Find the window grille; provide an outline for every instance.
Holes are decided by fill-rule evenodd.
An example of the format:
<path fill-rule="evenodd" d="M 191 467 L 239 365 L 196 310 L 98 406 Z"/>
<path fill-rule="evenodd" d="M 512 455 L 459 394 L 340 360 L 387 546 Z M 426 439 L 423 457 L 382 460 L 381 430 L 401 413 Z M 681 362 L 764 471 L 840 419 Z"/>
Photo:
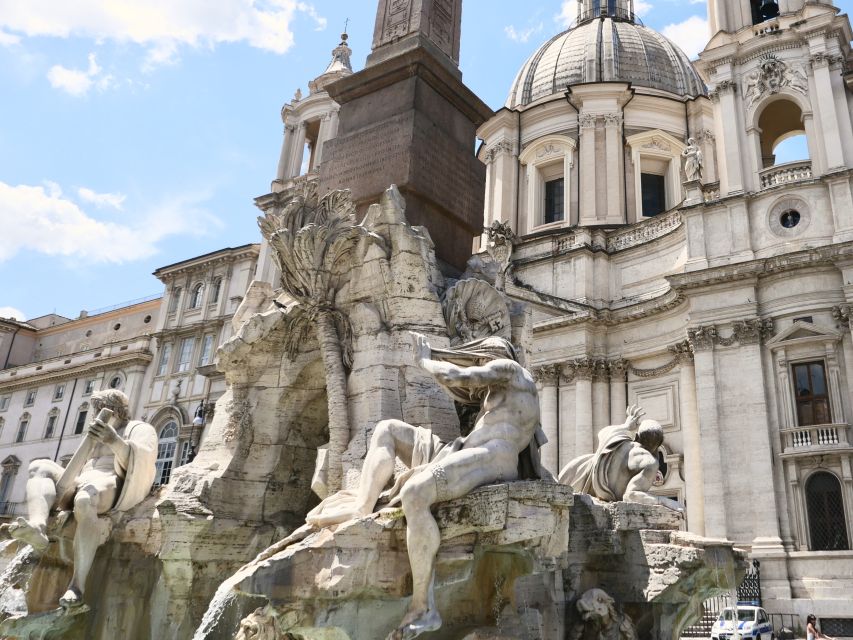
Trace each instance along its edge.
<path fill-rule="evenodd" d="M 825 618 L 821 617 L 819 621 L 819 628 L 823 634 L 833 637 L 853 637 L 853 618 Z"/>
<path fill-rule="evenodd" d="M 806 485 L 806 498 L 812 551 L 836 551 L 849 549 L 841 486 L 838 480 L 833 474 L 826 472 L 818 472 L 809 479 Z"/>

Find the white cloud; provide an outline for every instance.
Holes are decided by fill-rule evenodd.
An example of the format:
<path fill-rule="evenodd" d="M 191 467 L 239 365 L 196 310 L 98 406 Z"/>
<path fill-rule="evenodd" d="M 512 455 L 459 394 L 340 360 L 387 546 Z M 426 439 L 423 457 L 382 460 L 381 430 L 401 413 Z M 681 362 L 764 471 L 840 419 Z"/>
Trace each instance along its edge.
<path fill-rule="evenodd" d="M 708 42 L 710 37 L 710 27 L 707 19 L 699 16 L 691 16 L 682 22 L 668 25 L 662 29 L 662 34 L 671 40 L 680 47 L 689 58 L 694 59 L 704 48 Z"/>
<path fill-rule="evenodd" d="M 157 253 L 157 244 L 167 237 L 179 235 L 203 235 L 206 229 L 221 226 L 221 222 L 199 205 L 208 197 L 200 195 L 187 195 L 169 198 L 165 204 L 129 217 L 132 222 L 125 224 L 99 220 L 88 214 L 75 203 L 64 196 L 58 184 L 49 182 L 42 186 L 17 185 L 13 186 L 0 182 L 0 228 L 4 229 L 0 237 L 0 262 L 10 259 L 23 250 L 51 256 L 71 257 L 91 263 L 124 263 L 147 257 Z"/>
<path fill-rule="evenodd" d="M 2 306 L 0 309 L 0 318 L 12 318 L 21 321 L 27 320 L 25 314 L 21 311 L 13 307 L 7 306 Z"/>
<path fill-rule="evenodd" d="M 123 204 L 126 199 L 125 195 L 118 193 L 98 193 L 86 187 L 80 187 L 76 190 L 81 200 L 92 204 L 100 208 L 107 207 L 119 210 L 123 209 Z"/>
<path fill-rule="evenodd" d="M 532 35 L 539 33 L 544 29 L 544 24 L 541 23 L 537 25 L 529 27 L 526 29 L 519 31 L 512 25 L 505 27 L 505 32 L 508 38 L 514 42 L 525 43 L 529 41 Z"/>
<path fill-rule="evenodd" d="M 87 70 L 73 69 L 67 68 L 60 65 L 54 65 L 48 72 L 47 77 L 52 87 L 66 92 L 73 96 L 78 97 L 86 95 L 93 86 L 97 86 L 101 91 L 110 87 L 113 81 L 113 76 L 109 74 L 101 75 L 103 69 L 98 65 L 95 53 L 90 53 L 88 57 L 89 64 Z"/>
<path fill-rule="evenodd" d="M 576 0 L 563 0 L 560 13 L 555 17 L 558 23 L 567 28 L 573 24 L 577 19 L 579 4 Z"/>
<path fill-rule="evenodd" d="M 634 11 L 637 15 L 642 16 L 646 15 L 653 9 L 653 5 L 651 3 L 644 0 L 635 0 L 634 5 Z M 699 0 L 700 2 L 704 2 L 706 0 Z"/>
<path fill-rule="evenodd" d="M 8 33 L 0 29 L 0 46 L 9 46 L 16 45 L 20 43 L 20 37 L 13 34 Z"/>
<path fill-rule="evenodd" d="M 292 46 L 294 38 L 291 28 L 295 15 L 300 12 L 310 17 L 320 30 L 326 27 L 326 19 L 319 15 L 311 4 L 295 0 L 113 0 L 76 0 L 72 2 L 57 2 L 53 0 L 0 0 L 0 33 L 11 32 L 11 37 L 81 37 L 97 40 L 135 43 L 148 49 L 147 65 L 173 61 L 180 46 L 211 47 L 224 43 L 245 42 L 254 47 L 282 54 Z"/>

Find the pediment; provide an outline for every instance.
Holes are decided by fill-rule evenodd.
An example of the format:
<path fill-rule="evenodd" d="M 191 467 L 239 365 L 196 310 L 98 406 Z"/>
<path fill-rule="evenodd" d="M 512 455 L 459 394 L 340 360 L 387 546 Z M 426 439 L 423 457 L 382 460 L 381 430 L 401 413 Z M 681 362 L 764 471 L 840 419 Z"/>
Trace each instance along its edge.
<path fill-rule="evenodd" d="M 810 342 L 836 342 L 842 339 L 842 335 L 833 329 L 803 321 L 799 321 L 794 323 L 766 342 L 767 346 L 774 348 L 788 344 Z"/>
<path fill-rule="evenodd" d="M 22 461 L 14 455 L 9 455 L 0 463 L 0 467 L 20 467 Z"/>

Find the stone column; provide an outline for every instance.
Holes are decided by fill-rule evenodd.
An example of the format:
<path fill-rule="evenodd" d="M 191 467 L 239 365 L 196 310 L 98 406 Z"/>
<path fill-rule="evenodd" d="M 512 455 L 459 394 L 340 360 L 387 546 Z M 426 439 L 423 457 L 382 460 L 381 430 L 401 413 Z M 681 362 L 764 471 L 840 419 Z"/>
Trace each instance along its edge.
<path fill-rule="evenodd" d="M 290 159 L 293 153 L 292 146 L 296 129 L 293 125 L 284 125 L 283 139 L 280 157 L 278 165 L 276 179 L 282 181 L 288 179 L 290 167 Z"/>
<path fill-rule="evenodd" d="M 597 435 L 600 430 L 606 427 L 610 424 L 610 388 L 608 364 L 606 360 L 600 359 L 596 359 L 593 364 L 592 392 L 593 422 L 594 431 L 596 435 L 596 441 L 593 445 L 597 447 Z"/>
<path fill-rule="evenodd" d="M 812 97 L 812 103 L 820 112 L 821 131 L 824 137 L 824 148 L 826 155 L 826 170 L 831 171 L 845 166 L 837 111 L 835 107 L 835 103 L 830 72 L 830 65 L 833 61 L 830 55 L 820 53 L 811 57 L 811 63 L 813 71 L 816 95 Z"/>
<path fill-rule="evenodd" d="M 301 121 L 296 127 L 294 144 L 291 150 L 291 154 L 288 175 L 285 176 L 285 179 L 296 177 L 302 174 L 302 164 L 305 152 L 305 148 L 307 131 L 307 123 Z"/>
<path fill-rule="evenodd" d="M 324 114 L 321 120 L 316 144 L 317 148 L 315 152 L 315 167 L 319 167 L 323 160 L 325 142 L 330 138 L 330 128 L 333 112 L 330 111 Z"/>
<path fill-rule="evenodd" d="M 705 503 L 702 461 L 702 440 L 699 427 L 695 370 L 693 353 L 689 343 L 685 341 L 669 349 L 677 356 L 680 365 L 679 390 L 679 410 L 683 440 L 688 530 L 698 535 L 705 536 L 705 520 L 704 507 Z"/>
<path fill-rule="evenodd" d="M 539 223 L 539 203 L 540 197 L 539 182 L 537 174 L 537 169 L 531 161 L 526 167 L 527 200 L 526 215 L 526 223 L 524 232 L 528 232 Z"/>
<path fill-rule="evenodd" d="M 543 466 L 556 476 L 559 472 L 559 411 L 558 388 L 562 365 L 554 364 L 537 368 L 534 372 L 536 379 L 540 386 L 541 425 L 548 441 L 541 451 L 541 458 Z"/>
<path fill-rule="evenodd" d="M 592 395 L 593 395 L 592 383 L 594 364 L 590 359 L 584 358 L 574 361 L 575 380 L 576 408 L 575 441 L 576 441 L 575 454 L 577 456 L 594 452 L 593 407 Z"/>
<path fill-rule="evenodd" d="M 580 211 L 579 215 L 580 225 L 591 225 L 598 224 L 596 206 L 597 197 L 595 168 L 596 164 L 596 115 L 582 112 L 578 117 L 580 137 Z"/>
<path fill-rule="evenodd" d="M 694 355 L 696 399 L 701 437 L 701 465 L 703 469 L 703 492 L 705 499 L 705 518 L 704 527 L 706 536 L 726 539 L 728 534 L 724 496 L 725 495 L 724 470 L 722 466 L 719 418 L 717 407 L 717 389 L 713 348 L 716 337 L 716 329 L 712 327 L 700 327 L 688 331 Z"/>
<path fill-rule="evenodd" d="M 606 150 L 606 161 L 608 180 L 606 221 L 609 224 L 622 224 L 626 222 L 624 202 L 624 157 L 622 145 L 622 128 L 623 118 L 621 113 L 605 114 Z"/>
<path fill-rule="evenodd" d="M 729 195 L 744 192 L 743 178 L 744 170 L 741 158 L 741 134 L 739 128 L 739 120 L 735 115 L 739 107 L 735 96 L 736 84 L 732 81 L 726 80 L 718 83 L 711 95 L 712 100 L 716 103 L 715 113 L 717 122 L 722 134 L 722 140 L 724 169 L 721 173 L 721 195 Z"/>
<path fill-rule="evenodd" d="M 614 425 L 623 423 L 626 419 L 627 399 L 627 390 L 626 375 L 630 364 L 625 360 L 620 358 L 609 362 L 610 386 L 610 419 L 609 424 Z"/>

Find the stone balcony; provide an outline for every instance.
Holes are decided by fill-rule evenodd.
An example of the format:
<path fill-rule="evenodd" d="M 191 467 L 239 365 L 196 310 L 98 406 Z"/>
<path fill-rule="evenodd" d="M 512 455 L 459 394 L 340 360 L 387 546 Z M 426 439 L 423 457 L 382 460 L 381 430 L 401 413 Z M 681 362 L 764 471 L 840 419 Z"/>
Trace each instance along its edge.
<path fill-rule="evenodd" d="M 781 457 L 795 457 L 811 455 L 820 455 L 830 453 L 839 453 L 851 450 L 850 429 L 849 424 L 825 424 L 800 427 L 789 427 L 781 430 L 783 451 Z"/>
<path fill-rule="evenodd" d="M 761 190 L 769 189 L 777 186 L 806 181 L 813 179 L 812 164 L 810 160 L 786 163 L 778 165 L 765 169 L 759 173 L 760 186 Z"/>

